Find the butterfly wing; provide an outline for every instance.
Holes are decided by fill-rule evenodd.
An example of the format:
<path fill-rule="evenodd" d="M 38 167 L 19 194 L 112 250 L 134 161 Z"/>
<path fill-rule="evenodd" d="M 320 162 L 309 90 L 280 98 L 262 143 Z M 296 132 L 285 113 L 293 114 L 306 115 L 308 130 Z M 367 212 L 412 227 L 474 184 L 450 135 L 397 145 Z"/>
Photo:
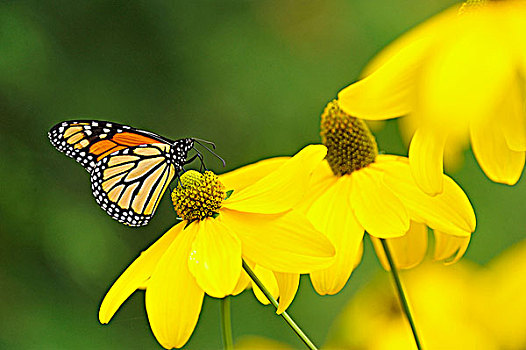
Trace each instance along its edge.
<path fill-rule="evenodd" d="M 91 175 L 92 190 L 98 204 L 113 218 L 124 224 L 132 226 L 142 226 L 147 224 L 153 215 L 163 194 L 176 173 L 175 166 L 166 160 L 171 147 L 161 143 L 143 145 L 119 150 L 103 158 L 97 162 Z"/>
<path fill-rule="evenodd" d="M 99 160 L 112 153 L 125 148 L 142 144 L 148 144 L 159 143 L 172 144 L 173 141 L 152 133 L 134 128 L 129 126 L 111 122 L 91 120 L 74 120 L 60 123 L 51 128 L 48 134 L 50 140 L 53 146 L 61 152 L 74 159 L 79 163 L 90 173 L 91 173 L 95 165 Z"/>
<path fill-rule="evenodd" d="M 54 126 L 48 133 L 51 142 L 57 149 L 78 162 L 90 173 L 93 193 L 98 204 L 113 218 L 124 224 L 132 226 L 145 226 L 153 215 L 164 192 L 176 173 L 182 169 L 188 152 L 193 146 L 193 139 L 184 139 L 172 141 L 150 132 L 111 122 L 87 120 L 61 122 Z"/>

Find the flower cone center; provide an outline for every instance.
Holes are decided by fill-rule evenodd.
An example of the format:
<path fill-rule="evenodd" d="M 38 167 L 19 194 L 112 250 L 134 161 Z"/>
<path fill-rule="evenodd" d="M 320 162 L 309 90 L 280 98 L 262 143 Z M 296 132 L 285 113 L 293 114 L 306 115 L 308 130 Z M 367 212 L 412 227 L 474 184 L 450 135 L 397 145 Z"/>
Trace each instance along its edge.
<path fill-rule="evenodd" d="M 322 115 L 321 122 L 321 133 L 322 143 L 327 147 L 328 151 L 326 158 L 334 174 L 340 176 L 351 173 L 365 167 L 374 161 L 378 153 L 377 145 L 374 137 L 363 120 L 350 116 L 340 109 L 337 101 L 335 99 L 327 105 Z"/>
<path fill-rule="evenodd" d="M 194 170 L 189 170 L 180 176 L 180 182 L 177 187 L 172 193 L 172 199 L 175 211 L 184 220 L 192 221 L 197 220 L 202 220 L 217 213 L 225 196 L 224 188 L 217 175 L 210 171 L 200 173 Z"/>

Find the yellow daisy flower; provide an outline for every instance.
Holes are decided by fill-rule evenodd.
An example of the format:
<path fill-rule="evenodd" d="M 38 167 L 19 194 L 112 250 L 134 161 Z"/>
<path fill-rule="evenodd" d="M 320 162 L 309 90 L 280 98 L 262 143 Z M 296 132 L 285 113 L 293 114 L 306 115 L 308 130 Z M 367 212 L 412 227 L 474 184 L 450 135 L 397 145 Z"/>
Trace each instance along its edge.
<path fill-rule="evenodd" d="M 210 172 L 200 173 L 190 170 L 181 176 L 182 186 L 178 186 L 172 195 L 175 209 L 183 221 L 172 228 L 136 259 L 111 287 L 103 301 L 99 313 L 99 321 L 107 324 L 123 302 L 137 289 L 146 289 L 145 302 L 150 326 L 159 343 L 165 348 L 182 347 L 192 334 L 198 319 L 205 293 L 213 297 L 219 298 L 240 293 L 246 284 L 242 270 L 242 259 L 246 259 L 268 269 L 283 274 L 283 284 L 291 274 L 306 273 L 329 266 L 333 261 L 334 249 L 329 240 L 315 229 L 303 215 L 290 209 L 302 198 L 311 172 L 319 164 L 326 154 L 325 146 L 308 146 L 277 169 L 253 184 L 233 193 L 228 192 L 216 175 Z"/>
<path fill-rule="evenodd" d="M 474 297 L 480 292 L 475 286 L 477 277 L 480 272 L 480 267 L 463 261 L 455 266 L 446 268 L 438 264 L 426 263 L 404 274 L 404 283 L 411 298 L 415 320 L 418 325 L 424 349 L 449 349 L 453 350 L 470 349 L 493 350 L 504 348 L 497 346 L 496 340 L 486 328 L 481 326 L 480 321 L 474 310 L 485 309 L 488 305 L 475 302 Z M 359 290 L 345 307 L 334 323 L 324 349 L 360 349 L 377 350 L 398 349 L 417 350 L 413 337 L 397 298 L 391 291 L 391 282 L 384 276 L 377 276 L 373 281 Z M 491 299 L 485 301 L 491 303 Z"/>
<path fill-rule="evenodd" d="M 442 193 L 432 198 L 419 189 L 411 175 L 407 158 L 393 155 L 379 154 L 375 140 L 363 120 L 352 117 L 341 110 L 337 101 L 332 101 L 326 108 L 322 116 L 321 127 L 322 142 L 328 147 L 327 159 L 319 165 L 312 175 L 311 184 L 312 192 L 307 195 L 313 202 L 307 202 L 305 209 L 308 217 L 318 229 L 330 238 L 337 251 L 335 263 L 329 268 L 311 273 L 311 281 L 319 294 L 335 294 L 343 288 L 361 254 L 361 247 L 364 231 L 368 233 L 375 244 L 380 259 L 387 267 L 379 239 L 386 239 L 397 267 L 408 268 L 418 264 L 423 257 L 427 248 L 427 226 L 435 231 L 435 259 L 457 261 L 465 251 L 476 223 L 474 212 L 466 195 L 452 179 L 443 174 L 444 188 Z"/>
<path fill-rule="evenodd" d="M 418 323 L 425 349 L 526 349 L 526 323 L 523 318 L 526 311 L 526 241 L 522 241 L 507 249 L 483 268 L 466 260 L 448 269 L 436 264 L 426 263 L 404 274 L 404 281 L 412 302 L 415 318 Z M 357 292 L 336 321 L 324 349 L 415 349 L 410 329 L 404 318 L 398 302 L 390 291 L 388 280 L 383 276 Z M 380 328 L 383 336 L 376 336 Z"/>
<path fill-rule="evenodd" d="M 340 109 L 337 101 L 332 101 L 326 108 L 322 116 L 321 127 L 322 142 L 329 148 L 326 158 L 312 173 L 307 194 L 294 209 L 304 212 L 318 230 L 326 234 L 336 248 L 336 259 L 331 267 L 310 273 L 311 280 L 318 294 L 334 294 L 341 290 L 346 283 L 352 271 L 361 260 L 364 231 L 368 232 L 375 246 L 379 259 L 387 270 L 388 266 L 379 238 L 386 239 L 397 268 L 409 268 L 418 264 L 423 258 L 427 249 L 428 227 L 434 230 L 435 242 L 434 259 L 452 263 L 461 258 L 468 246 L 471 234 L 475 229 L 476 221 L 472 206 L 462 189 L 448 176 L 443 175 L 444 189 L 442 193 L 433 197 L 426 194 L 417 186 L 410 172 L 408 158 L 378 153 L 376 142 L 364 121 L 348 115 Z M 237 176 L 254 181 L 286 161 L 284 157 L 265 160 L 242 168 L 230 174 L 233 178 Z M 270 272 L 262 270 L 261 274 L 267 285 L 275 285 Z M 279 288 L 275 288 L 274 293 L 279 294 Z"/>
<path fill-rule="evenodd" d="M 486 333 L 491 334 L 498 340 L 499 349 L 526 349 L 526 323 L 523 318 L 526 313 L 526 261 L 526 240 L 516 243 L 486 265 L 484 272 L 475 287 L 477 293 L 472 293 L 473 301 L 478 307 L 473 309 L 472 314 L 481 324 Z"/>
<path fill-rule="evenodd" d="M 482 169 L 490 179 L 496 182 L 512 185 L 518 181 L 524 167 L 526 146 L 526 115 L 524 78 L 526 74 L 526 1 L 478 1 L 475 5 L 465 4 L 461 9 L 454 7 L 432 18 L 404 35 L 386 48 L 369 64 L 364 73 L 365 78 L 343 89 L 338 96 L 341 108 L 348 114 L 370 120 L 388 119 L 406 115 L 413 120 L 409 123 L 416 128 L 409 149 L 411 171 L 418 185 L 429 194 L 438 194 L 444 189 L 443 164 L 444 151 L 455 154 L 460 152 L 470 140 L 474 154 Z"/>

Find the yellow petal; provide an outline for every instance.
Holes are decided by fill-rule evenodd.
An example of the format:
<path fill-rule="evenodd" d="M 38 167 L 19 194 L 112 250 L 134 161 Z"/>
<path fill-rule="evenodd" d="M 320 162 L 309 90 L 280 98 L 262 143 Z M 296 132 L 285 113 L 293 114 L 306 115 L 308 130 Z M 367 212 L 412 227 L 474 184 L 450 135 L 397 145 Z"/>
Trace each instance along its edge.
<path fill-rule="evenodd" d="M 417 185 L 425 192 L 430 195 L 435 195 L 443 191 L 443 156 L 447 135 L 441 133 L 437 133 L 428 128 L 420 128 L 415 133 L 411 141 L 409 149 L 409 157 L 412 175 Z"/>
<path fill-rule="evenodd" d="M 422 68 L 418 88 L 418 105 L 416 109 L 424 122 L 428 122 L 436 128 L 436 133 L 446 129 L 451 130 L 460 130 L 469 122 L 490 116 L 502 100 L 510 81 L 516 75 L 513 51 L 505 38 L 510 34 L 499 30 L 494 30 L 495 18 L 490 12 L 473 13 L 469 15 L 457 16 L 457 20 L 450 23 L 441 34 L 441 40 L 435 42 L 433 53 Z M 487 25 L 491 22 L 492 26 Z"/>
<path fill-rule="evenodd" d="M 459 6 L 456 5 L 426 20 L 422 23 L 407 32 L 386 47 L 369 62 L 362 73 L 363 77 L 367 76 L 386 64 L 402 50 L 415 41 L 427 41 L 430 46 L 443 30 L 443 26 L 447 26 L 452 20 L 455 20 L 458 15 L 458 10 Z"/>
<path fill-rule="evenodd" d="M 106 295 L 101 305 L 99 312 L 99 321 L 104 324 L 108 323 L 118 309 L 122 304 L 135 290 L 145 286 L 147 281 L 150 277 L 155 267 L 163 255 L 174 240 L 184 227 L 185 223 L 180 223 L 169 230 L 158 240 L 138 257 L 124 272 L 113 285 Z"/>
<path fill-rule="evenodd" d="M 151 276 L 145 295 L 146 308 L 151 328 L 156 338 L 162 346 L 168 349 L 182 347 L 190 337 L 196 325 L 201 309 L 204 292 L 197 284 L 188 267 L 188 261 L 193 241 L 197 232 L 197 225 L 190 225 L 177 237 L 160 260 Z"/>
<path fill-rule="evenodd" d="M 227 190 L 239 191 L 254 183 L 277 169 L 287 161 L 291 157 L 276 157 L 267 159 L 251 164 L 242 167 L 218 176 L 221 182 Z"/>
<path fill-rule="evenodd" d="M 500 108 L 495 113 L 494 118 L 498 120 L 502 129 L 507 144 L 510 149 L 514 151 L 526 151 L 526 99 L 521 88 L 519 79 L 515 79 L 509 89 Z"/>
<path fill-rule="evenodd" d="M 243 255 L 265 268 L 278 272 L 299 273 L 308 273 L 314 270 L 324 268 L 331 264 L 334 254 L 334 248 L 328 239 L 315 229 L 305 217 L 295 211 L 277 215 L 249 214 L 221 208 L 221 215 L 215 220 L 221 220 L 241 239 Z"/>
<path fill-rule="evenodd" d="M 362 227 L 371 235 L 380 238 L 388 238 L 401 236 L 405 234 L 409 228 L 410 223 L 409 216 L 405 207 L 402 203 L 381 180 L 383 176 L 382 172 L 375 168 L 373 162 L 371 165 L 354 172 L 349 175 L 352 179 L 352 183 L 351 194 L 349 198 L 355 215 Z"/>
<path fill-rule="evenodd" d="M 524 151 L 519 152 L 510 150 L 507 144 L 506 139 L 501 129 L 497 118 L 493 118 L 494 120 L 488 119 L 485 121 L 473 122 L 470 129 L 472 146 L 473 152 L 480 166 L 486 175 L 493 181 L 510 185 L 514 185 L 519 179 L 522 173 L 525 161 L 525 155 Z"/>
<path fill-rule="evenodd" d="M 325 157 L 327 151 L 325 146 L 321 145 L 309 145 L 283 164 L 275 171 L 264 177 L 255 183 L 239 191 L 223 202 L 223 207 L 235 210 L 254 213 L 269 214 L 281 213 L 290 209 L 300 201 L 304 195 L 307 187 L 310 176 L 313 171 Z"/>
<path fill-rule="evenodd" d="M 190 270 L 199 285 L 208 295 L 218 298 L 222 298 L 232 293 L 237 284 L 240 276 L 242 263 L 241 258 L 241 244 L 236 235 L 219 220 L 208 218 L 197 224 L 198 228 L 198 232 L 193 243 L 188 264 Z"/>
<path fill-rule="evenodd" d="M 307 215 L 309 219 L 317 229 L 328 237 L 336 249 L 336 257 L 334 262 L 329 268 L 312 272 L 310 276 L 313 285 L 318 294 L 322 295 L 338 293 L 345 285 L 350 276 L 357 258 L 364 234 L 364 230 L 360 225 L 354 215 L 348 199 L 350 195 L 351 178 L 348 176 L 343 176 L 318 199 L 311 207 Z"/>
<path fill-rule="evenodd" d="M 414 90 L 417 74 L 424 58 L 428 53 L 429 42 L 421 39 L 410 43 L 395 54 L 372 74 L 340 91 L 338 95 L 338 103 L 342 110 L 350 115 L 369 120 L 378 120 L 399 117 L 410 113 L 414 105 Z"/>
<path fill-rule="evenodd" d="M 469 138 L 466 132 L 462 133 L 448 134 L 443 153 L 443 161 L 446 172 L 457 172 L 461 167 L 464 162 L 464 150 L 468 148 Z M 407 117 L 398 119 L 398 122 L 400 133 L 405 144 L 409 145 L 412 138 L 417 129 L 421 126 L 421 119 L 412 114 Z"/>
<path fill-rule="evenodd" d="M 358 252 L 355 258 L 354 264 L 353 265 L 353 269 L 355 269 L 360 263 L 362 259 L 363 255 L 364 248 L 363 241 L 363 239 L 358 249 Z"/>
<path fill-rule="evenodd" d="M 276 279 L 279 291 L 279 305 L 276 313 L 280 314 L 285 311 L 292 302 L 295 296 L 299 286 L 300 274 L 294 274 L 286 273 L 274 272 L 275 278 Z"/>
<path fill-rule="evenodd" d="M 452 179 L 445 175 L 442 175 L 444 184 L 442 193 L 433 197 L 426 194 L 420 190 L 411 176 L 407 158 L 387 155 L 379 155 L 375 164 L 384 170 L 384 182 L 403 203 L 410 215 L 412 220 L 427 224 L 429 227 L 443 231 L 453 235 L 464 236 L 470 235 L 474 231 L 476 224 L 475 214 L 467 196 L 457 184 Z"/>
<path fill-rule="evenodd" d="M 403 236 L 386 240 L 395 265 L 399 269 L 408 269 L 416 266 L 422 261 L 426 254 L 427 248 L 427 242 L 428 234 L 426 225 L 412 221 L 409 231 Z M 371 237 L 372 242 L 377 256 L 385 270 L 390 271 L 390 267 L 385 254 L 382 243 L 376 237 Z"/>
<path fill-rule="evenodd" d="M 271 271 L 260 266 L 256 265 L 253 271 L 263 285 L 271 294 L 276 300 L 279 295 L 279 290 L 278 285 L 276 279 L 274 275 Z M 255 296 L 262 304 L 266 305 L 270 304 L 270 302 L 267 297 L 266 297 L 258 286 L 252 280 L 252 288 Z"/>
<path fill-rule="evenodd" d="M 387 47 L 370 62 L 363 73 L 364 78 L 342 90 L 338 96 L 340 107 L 348 114 L 365 119 L 385 119 L 397 117 L 410 113 L 414 108 L 417 93 L 416 86 L 421 67 L 426 61 L 427 57 L 434 54 L 433 46 L 437 39 L 439 40 L 444 27 L 448 26 L 452 19 L 456 18 L 457 6 L 430 19 L 401 37 Z"/>
<path fill-rule="evenodd" d="M 304 198 L 293 208 L 302 213 L 306 213 L 314 201 L 315 201 L 331 186 L 338 180 L 338 177 L 334 175 L 327 161 L 323 160 L 313 172 L 310 178 L 307 190 Z"/>
<path fill-rule="evenodd" d="M 526 71 L 526 36 L 522 34 L 526 32 L 526 7 L 523 2 L 514 1 L 509 3 L 502 3 L 502 5 L 507 4 L 508 6 L 507 12 L 504 16 L 504 21 L 509 27 L 504 29 L 509 33 L 513 33 L 514 34 L 507 37 L 514 42 L 510 46 L 515 48 L 515 54 L 519 61 L 519 67 L 522 73 L 523 78 Z"/>
<path fill-rule="evenodd" d="M 444 166 L 445 172 L 455 173 L 459 171 L 462 166 L 464 162 L 464 150 L 468 148 L 469 144 L 469 137 L 466 137 L 466 135 L 458 135 L 450 134 L 445 145 L 444 154 Z"/>
<path fill-rule="evenodd" d="M 434 230 L 435 242 L 435 246 L 434 259 L 439 261 L 443 261 L 447 264 L 452 264 L 458 261 L 464 254 L 467 249 L 470 240 L 470 236 L 462 237 L 453 236 L 439 231 Z"/>
<path fill-rule="evenodd" d="M 244 291 L 246 289 L 247 289 L 250 283 L 250 278 L 247 273 L 243 270 L 242 270 L 238 281 L 233 291 L 232 290 L 232 295 L 237 295 Z"/>

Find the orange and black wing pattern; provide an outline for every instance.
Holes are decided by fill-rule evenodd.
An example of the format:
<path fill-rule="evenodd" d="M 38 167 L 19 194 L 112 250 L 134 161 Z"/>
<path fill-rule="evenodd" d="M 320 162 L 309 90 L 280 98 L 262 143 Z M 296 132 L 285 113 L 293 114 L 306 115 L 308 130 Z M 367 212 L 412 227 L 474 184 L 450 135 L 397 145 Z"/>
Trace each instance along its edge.
<path fill-rule="evenodd" d="M 78 162 L 90 173 L 93 193 L 98 204 L 113 218 L 124 224 L 132 226 L 142 226 L 147 224 L 153 215 L 163 194 L 176 173 L 181 170 L 186 161 L 187 153 L 193 146 L 193 139 L 184 139 L 173 141 L 152 133 L 112 122 L 83 120 L 62 122 L 56 125 L 49 131 L 49 137 L 53 146 Z"/>

